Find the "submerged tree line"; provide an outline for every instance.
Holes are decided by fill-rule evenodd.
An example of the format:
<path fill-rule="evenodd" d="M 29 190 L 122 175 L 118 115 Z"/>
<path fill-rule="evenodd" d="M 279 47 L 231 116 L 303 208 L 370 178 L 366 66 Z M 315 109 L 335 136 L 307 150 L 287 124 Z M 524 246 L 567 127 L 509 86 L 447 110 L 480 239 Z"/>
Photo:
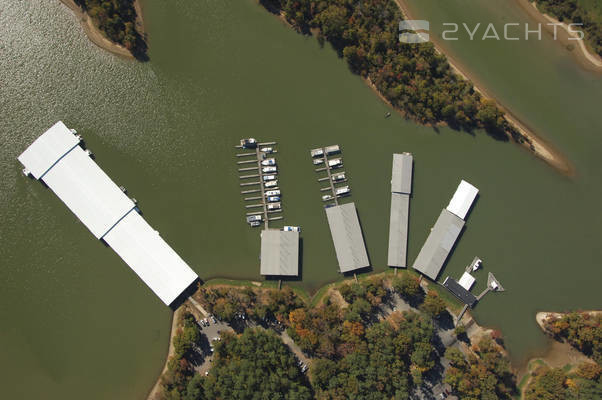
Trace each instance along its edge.
<path fill-rule="evenodd" d="M 437 53 L 432 43 L 411 44 L 399 42 L 399 22 L 404 18 L 394 0 L 262 0 L 263 4 L 274 12 L 282 13 L 288 22 L 299 31 L 305 33 L 314 32 L 321 44 L 328 41 L 347 62 L 351 71 L 369 80 L 384 98 L 408 117 L 419 122 L 433 124 L 444 122 L 453 127 L 469 130 L 483 128 L 496 137 L 504 140 L 509 135 L 519 141 L 525 140 L 506 120 L 503 113 L 493 100 L 484 99 L 471 84 L 454 73 L 444 55 Z"/>

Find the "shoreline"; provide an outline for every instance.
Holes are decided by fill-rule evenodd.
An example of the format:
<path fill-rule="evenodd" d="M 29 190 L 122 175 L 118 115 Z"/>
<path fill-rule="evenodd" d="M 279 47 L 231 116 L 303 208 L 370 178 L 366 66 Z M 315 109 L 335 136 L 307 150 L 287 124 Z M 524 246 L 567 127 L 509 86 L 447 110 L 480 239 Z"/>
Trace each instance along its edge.
<path fill-rule="evenodd" d="M 469 69 L 455 58 L 448 52 L 443 51 L 440 44 L 431 34 L 431 40 L 437 52 L 445 56 L 451 68 L 457 75 L 463 79 L 471 82 L 475 91 L 479 93 L 484 97 L 488 99 L 494 100 L 499 109 L 503 111 L 505 119 L 512 127 L 516 129 L 525 140 L 524 142 L 516 142 L 562 174 L 569 177 L 575 176 L 575 169 L 571 162 L 558 150 L 554 146 L 537 134 L 525 124 L 522 122 L 497 100 L 497 98 L 487 91 L 482 84 L 469 73 Z M 395 0 L 395 2 L 406 19 L 414 19 L 414 17 L 405 1 L 403 0 Z M 511 136 L 510 140 L 515 140 Z M 381 99 L 385 98 L 381 95 Z"/>
<path fill-rule="evenodd" d="M 108 39 L 93 23 L 91 18 L 72 0 L 59 0 L 74 13 L 89 40 L 98 47 L 120 57 L 132 60 L 136 60 L 132 53 L 123 46 Z M 140 0 L 134 0 L 134 5 L 137 14 L 136 23 L 136 27 L 141 29 L 141 35 L 145 36 L 144 25 L 141 6 L 139 3 Z"/>
<path fill-rule="evenodd" d="M 570 38 L 578 38 L 578 36 L 569 32 L 567 24 L 559 21 L 554 17 L 539 10 L 537 6 L 537 1 L 525 0 L 514 0 L 530 17 L 543 25 L 548 33 L 554 35 L 554 28 L 548 23 L 557 24 L 563 28 L 557 31 L 557 36 L 558 40 L 577 62 L 581 66 L 586 69 L 593 72 L 602 73 L 602 59 L 596 54 L 591 52 L 584 40 L 570 40 Z M 572 51 L 575 49 L 567 49 L 568 45 L 572 45 L 579 51 Z"/>
<path fill-rule="evenodd" d="M 529 374 L 529 366 L 535 361 L 540 360 L 552 368 L 561 368 L 568 364 L 576 365 L 582 362 L 594 362 L 592 359 L 583 354 L 578 350 L 574 348 L 567 342 L 561 342 L 549 337 L 545 329 L 543 322 L 548 316 L 555 316 L 560 317 L 569 313 L 553 312 L 537 312 L 535 318 L 537 324 L 545 335 L 552 341 L 548 347 L 542 355 L 532 357 L 526 360 L 524 364 L 519 366 L 517 373 L 517 381 L 520 382 L 525 376 Z M 581 311 L 590 314 L 601 314 L 602 311 L 592 311 Z"/>

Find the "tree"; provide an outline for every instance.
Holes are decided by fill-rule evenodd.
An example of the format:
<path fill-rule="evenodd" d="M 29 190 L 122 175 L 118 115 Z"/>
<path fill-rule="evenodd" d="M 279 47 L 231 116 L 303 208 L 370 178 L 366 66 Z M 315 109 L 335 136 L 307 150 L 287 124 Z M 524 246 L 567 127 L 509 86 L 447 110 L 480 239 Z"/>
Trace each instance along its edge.
<path fill-rule="evenodd" d="M 426 313 L 434 318 L 438 317 L 443 314 L 446 310 L 446 306 L 445 302 L 441 299 L 437 293 L 431 290 L 427 294 L 425 298 L 424 303 L 420 306 L 420 310 Z"/>

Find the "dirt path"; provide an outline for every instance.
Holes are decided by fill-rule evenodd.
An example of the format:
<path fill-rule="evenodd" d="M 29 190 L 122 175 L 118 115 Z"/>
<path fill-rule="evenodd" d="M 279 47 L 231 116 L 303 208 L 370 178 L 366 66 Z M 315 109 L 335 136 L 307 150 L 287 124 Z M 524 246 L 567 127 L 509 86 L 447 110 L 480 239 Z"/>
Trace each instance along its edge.
<path fill-rule="evenodd" d="M 488 91 L 484 87 L 473 75 L 469 73 L 469 69 L 447 52 L 443 52 L 443 48 L 434 35 L 430 35 L 430 39 L 438 53 L 445 55 L 451 67 L 458 75 L 464 79 L 472 82 L 474 89 L 486 98 L 493 99 L 501 110 L 505 112 L 505 117 L 509 124 L 519 131 L 521 135 L 528 140 L 522 145 L 533 153 L 538 157 L 556 169 L 563 174 L 569 176 L 573 176 L 575 172 L 574 167 L 563 154 L 529 128 L 516 117 L 505 107 Z M 395 0 L 402 13 L 406 19 L 415 19 L 405 0 Z"/>

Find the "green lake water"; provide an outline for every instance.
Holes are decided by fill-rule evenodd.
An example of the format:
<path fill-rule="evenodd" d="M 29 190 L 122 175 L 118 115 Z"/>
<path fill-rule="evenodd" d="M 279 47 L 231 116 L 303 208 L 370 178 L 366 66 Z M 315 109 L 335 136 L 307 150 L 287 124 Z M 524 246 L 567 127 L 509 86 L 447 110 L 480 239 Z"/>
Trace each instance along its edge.
<path fill-rule="evenodd" d="M 549 40 L 509 45 L 458 41 L 449 48 L 518 116 L 564 151 L 577 168 L 576 179 L 565 178 L 518 146 L 494 140 L 480 131 L 475 134 L 419 126 L 398 117 L 382 118 L 388 109 L 328 46 L 320 48 L 315 39 L 298 35 L 252 1 L 145 1 L 143 10 L 150 37 L 150 62 L 143 64 L 116 58 L 88 42 L 72 13 L 57 1 L 0 2 L 0 167 L 3 178 L 0 182 L 0 258 L 2 265 L 0 316 L 0 379 L 6 399 L 143 399 L 164 364 L 171 312 L 110 249 L 99 243 L 51 191 L 21 175 L 17 155 L 58 118 L 79 131 L 107 174 L 137 198 L 146 219 L 203 279 L 221 277 L 259 280 L 259 231 L 246 227 L 233 146 L 242 136 L 277 141 L 285 224 L 302 226 L 303 248 L 302 280 L 292 283 L 312 291 L 340 276 L 308 150 L 317 146 L 340 143 L 356 204 L 374 271 L 385 270 L 388 231 L 391 153 L 411 151 L 415 158 L 408 261 L 413 262 L 432 225 L 463 177 L 482 191 L 467 221 L 467 228 L 441 276 L 457 276 L 476 254 L 484 260 L 485 270 L 477 273 L 477 292 L 484 287 L 487 270 L 495 273 L 508 292 L 488 295 L 474 311 L 480 323 L 502 329 L 513 359 L 517 362 L 545 348 L 546 341 L 534 322 L 535 311 L 600 308 L 600 198 L 602 193 L 601 79 L 579 69 L 565 51 Z M 422 1 L 420 10 L 433 19 L 461 18 L 502 20 L 522 17 L 514 5 L 495 7 L 484 1 Z"/>

